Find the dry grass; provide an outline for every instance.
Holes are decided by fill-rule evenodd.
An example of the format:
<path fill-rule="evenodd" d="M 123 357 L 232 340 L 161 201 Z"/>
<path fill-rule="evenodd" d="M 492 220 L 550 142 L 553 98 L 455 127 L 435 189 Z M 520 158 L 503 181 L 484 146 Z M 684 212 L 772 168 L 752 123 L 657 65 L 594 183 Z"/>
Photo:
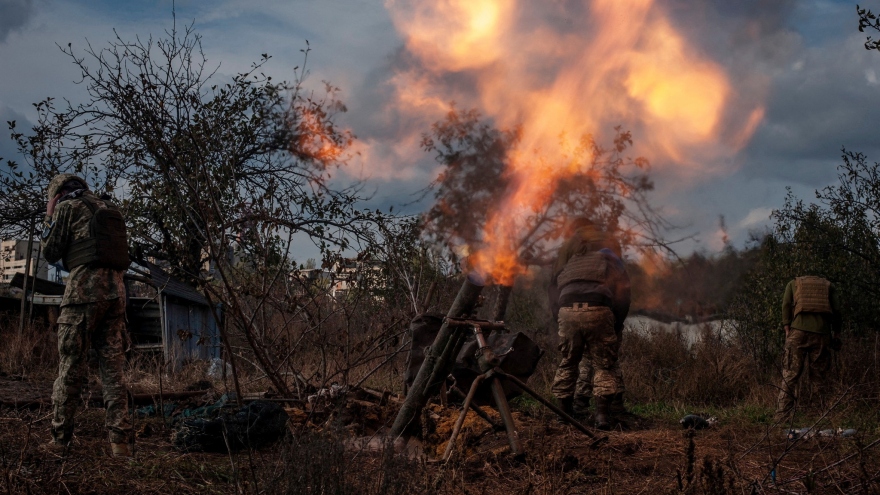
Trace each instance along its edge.
<path fill-rule="evenodd" d="M 138 435 L 135 460 L 110 459 L 101 408 L 85 407 L 79 415 L 74 446 L 65 459 L 43 451 L 38 447 L 48 440 L 49 409 L 0 408 L 0 493 L 286 493 L 567 494 L 592 493 L 721 494 L 744 493 L 880 493 L 880 447 L 874 442 L 880 433 L 876 391 L 878 347 L 875 342 L 846 342 L 835 364 L 836 405 L 832 410 L 804 409 L 797 426 L 816 424 L 819 428 L 854 427 L 861 433 L 853 439 L 816 438 L 794 443 L 785 439 L 784 428 L 769 423 L 767 416 L 775 391 L 776 376 L 760 376 L 744 354 L 730 343 L 710 335 L 690 349 L 680 336 L 656 332 L 643 336 L 627 334 L 622 353 L 630 408 L 645 417 L 630 422 L 631 430 L 610 432 L 608 444 L 592 451 L 586 438 L 528 399 L 515 401 L 516 422 L 528 455 L 522 463 L 509 456 L 505 434 L 492 431 L 479 419 L 471 418 L 449 463 L 439 464 L 394 455 L 388 448 L 374 453 L 347 450 L 344 446 L 351 436 L 373 433 L 351 425 L 359 415 L 341 410 L 297 429 L 297 434 L 263 450 L 216 454 L 179 453 L 170 445 L 170 427 L 160 419 L 136 420 Z M 31 333 L 27 339 L 4 338 L 0 343 L 3 371 L 16 366 L 28 370 L 23 380 L 0 376 L 0 394 L 48 394 L 55 369 L 53 333 Z M 126 372 L 134 392 L 180 391 L 206 378 L 207 363 L 193 362 L 176 371 L 145 355 L 132 359 Z M 433 455 L 442 451 L 458 409 L 430 406 L 425 451 Z M 686 436 L 675 420 L 692 410 L 707 410 L 721 417 L 720 427 Z M 556 366 L 555 335 L 534 335 L 548 351 L 531 383 L 546 394 Z M 265 391 L 269 383 L 252 367 L 245 365 L 239 378 L 246 391 Z M 395 385 L 395 371 L 383 368 L 367 383 Z M 215 391 L 233 390 L 231 380 L 212 380 Z M 351 375 L 358 378 L 378 363 L 373 360 Z M 394 411 L 383 411 L 379 424 L 393 417 Z M 401 366 L 396 359 L 385 366 Z"/>
<path fill-rule="evenodd" d="M 56 370 L 58 359 L 56 334 L 50 331 L 43 325 L 37 324 L 28 326 L 20 334 L 17 323 L 0 327 L 0 374 L 23 377 L 41 378 L 53 374 Z"/>
<path fill-rule="evenodd" d="M 698 342 L 690 348 L 681 333 L 653 331 L 646 336 L 635 333 L 626 333 L 621 353 L 621 366 L 624 371 L 628 397 L 635 402 L 675 402 L 701 406 L 729 407 L 747 401 L 763 402 L 767 398 L 761 378 L 750 358 L 732 343 L 714 334 L 707 328 Z"/>

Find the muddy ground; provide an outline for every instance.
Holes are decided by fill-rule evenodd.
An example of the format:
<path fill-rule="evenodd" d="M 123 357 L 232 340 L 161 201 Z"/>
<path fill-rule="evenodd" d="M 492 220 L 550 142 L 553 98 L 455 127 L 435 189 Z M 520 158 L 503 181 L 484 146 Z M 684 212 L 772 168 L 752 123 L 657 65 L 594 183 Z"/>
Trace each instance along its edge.
<path fill-rule="evenodd" d="M 492 430 L 483 420 L 469 414 L 452 460 L 447 463 L 437 462 L 459 410 L 432 403 L 423 415 L 422 441 L 413 443 L 419 455 L 406 458 L 381 447 L 381 428 L 392 421 L 398 405 L 392 398 L 381 404 L 349 399 L 323 405 L 286 404 L 291 418 L 289 431 L 276 443 L 264 449 L 213 453 L 177 451 L 170 441 L 173 427 L 166 418 L 136 419 L 137 442 L 134 459 L 110 458 L 101 407 L 85 407 L 78 416 L 75 441 L 68 452 L 57 453 L 44 449 L 49 437 L 51 383 L 0 377 L 0 493 L 355 493 L 568 494 L 591 493 L 649 494 L 682 493 L 880 493 L 880 458 L 876 432 L 861 432 L 852 438 L 818 437 L 792 442 L 787 438 L 785 429 L 743 420 L 726 420 L 707 430 L 685 432 L 674 418 L 627 416 L 627 425 L 607 434 L 608 440 L 595 449 L 585 435 L 559 421 L 532 402 L 514 401 L 515 417 L 527 454 L 523 460 L 511 457 L 505 433 Z M 204 397 L 193 398 L 193 403 L 215 400 L 218 391 L 207 390 Z M 365 442 L 378 447 L 378 451 L 357 447 Z"/>

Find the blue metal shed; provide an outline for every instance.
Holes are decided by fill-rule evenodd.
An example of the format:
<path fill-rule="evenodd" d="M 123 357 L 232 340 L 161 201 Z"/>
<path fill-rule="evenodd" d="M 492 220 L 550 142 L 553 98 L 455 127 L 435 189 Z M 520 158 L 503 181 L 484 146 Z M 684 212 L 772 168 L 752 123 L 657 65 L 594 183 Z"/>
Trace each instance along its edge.
<path fill-rule="evenodd" d="M 136 263 L 145 268 L 145 272 L 135 269 L 139 274 L 148 275 L 148 280 L 136 279 L 155 287 L 157 294 L 154 298 L 129 298 L 129 328 L 134 349 L 145 351 L 162 351 L 166 363 L 172 364 L 176 368 L 191 360 L 207 360 L 220 356 L 220 340 L 219 323 L 215 315 L 221 315 L 221 308 L 217 307 L 213 312 L 207 299 L 193 288 L 170 276 L 158 266 L 145 260 Z"/>

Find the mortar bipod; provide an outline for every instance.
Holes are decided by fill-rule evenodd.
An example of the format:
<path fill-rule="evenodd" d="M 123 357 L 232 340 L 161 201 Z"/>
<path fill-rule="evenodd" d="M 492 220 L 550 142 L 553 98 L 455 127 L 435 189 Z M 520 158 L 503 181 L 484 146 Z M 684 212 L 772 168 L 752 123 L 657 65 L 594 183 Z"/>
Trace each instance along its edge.
<path fill-rule="evenodd" d="M 505 379 L 509 380 L 559 416 L 564 420 L 595 441 L 591 442 L 590 448 L 596 448 L 602 443 L 608 440 L 607 436 L 598 437 L 575 419 L 541 396 L 516 377 L 508 374 L 498 368 L 498 358 L 485 339 L 481 327 L 485 325 L 492 329 L 497 329 L 499 325 L 495 322 L 489 322 L 469 320 L 447 319 L 450 325 L 463 326 L 471 326 L 478 344 L 477 358 L 482 374 L 476 377 L 466 397 L 443 456 L 443 461 L 448 461 L 452 454 L 456 440 L 478 388 L 484 380 L 489 380 L 493 398 L 507 433 L 511 451 L 514 456 L 520 456 L 524 453 L 521 444 L 504 390 L 500 380 Z"/>

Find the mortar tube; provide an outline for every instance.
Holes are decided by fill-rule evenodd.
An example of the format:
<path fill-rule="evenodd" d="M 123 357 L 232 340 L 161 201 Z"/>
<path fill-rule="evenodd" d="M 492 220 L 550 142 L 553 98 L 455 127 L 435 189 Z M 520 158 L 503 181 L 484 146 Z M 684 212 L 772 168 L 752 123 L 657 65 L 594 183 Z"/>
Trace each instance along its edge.
<path fill-rule="evenodd" d="M 410 390 L 388 434 L 394 439 L 401 437 L 416 417 L 420 414 L 426 403 L 429 396 L 428 385 L 441 357 L 445 353 L 447 345 L 451 344 L 450 353 L 459 345 L 456 338 L 453 342 L 453 337 L 462 335 L 456 328 L 445 321 L 428 351 Z M 472 313 L 477 303 L 485 282 L 478 274 L 470 273 L 465 280 L 446 316 L 455 318 Z M 448 373 L 439 376 L 445 377 Z"/>
<path fill-rule="evenodd" d="M 457 328 L 453 328 L 452 333 L 442 353 L 434 367 L 427 382 L 426 389 L 426 396 L 434 395 L 434 389 L 440 386 L 449 374 L 451 370 L 450 364 L 458 354 L 457 347 L 459 350 L 464 339 L 463 333 Z"/>
<path fill-rule="evenodd" d="M 497 298 L 495 302 L 491 319 L 494 321 L 503 321 L 506 313 L 508 304 L 512 290 L 512 286 L 508 285 L 497 285 Z"/>

